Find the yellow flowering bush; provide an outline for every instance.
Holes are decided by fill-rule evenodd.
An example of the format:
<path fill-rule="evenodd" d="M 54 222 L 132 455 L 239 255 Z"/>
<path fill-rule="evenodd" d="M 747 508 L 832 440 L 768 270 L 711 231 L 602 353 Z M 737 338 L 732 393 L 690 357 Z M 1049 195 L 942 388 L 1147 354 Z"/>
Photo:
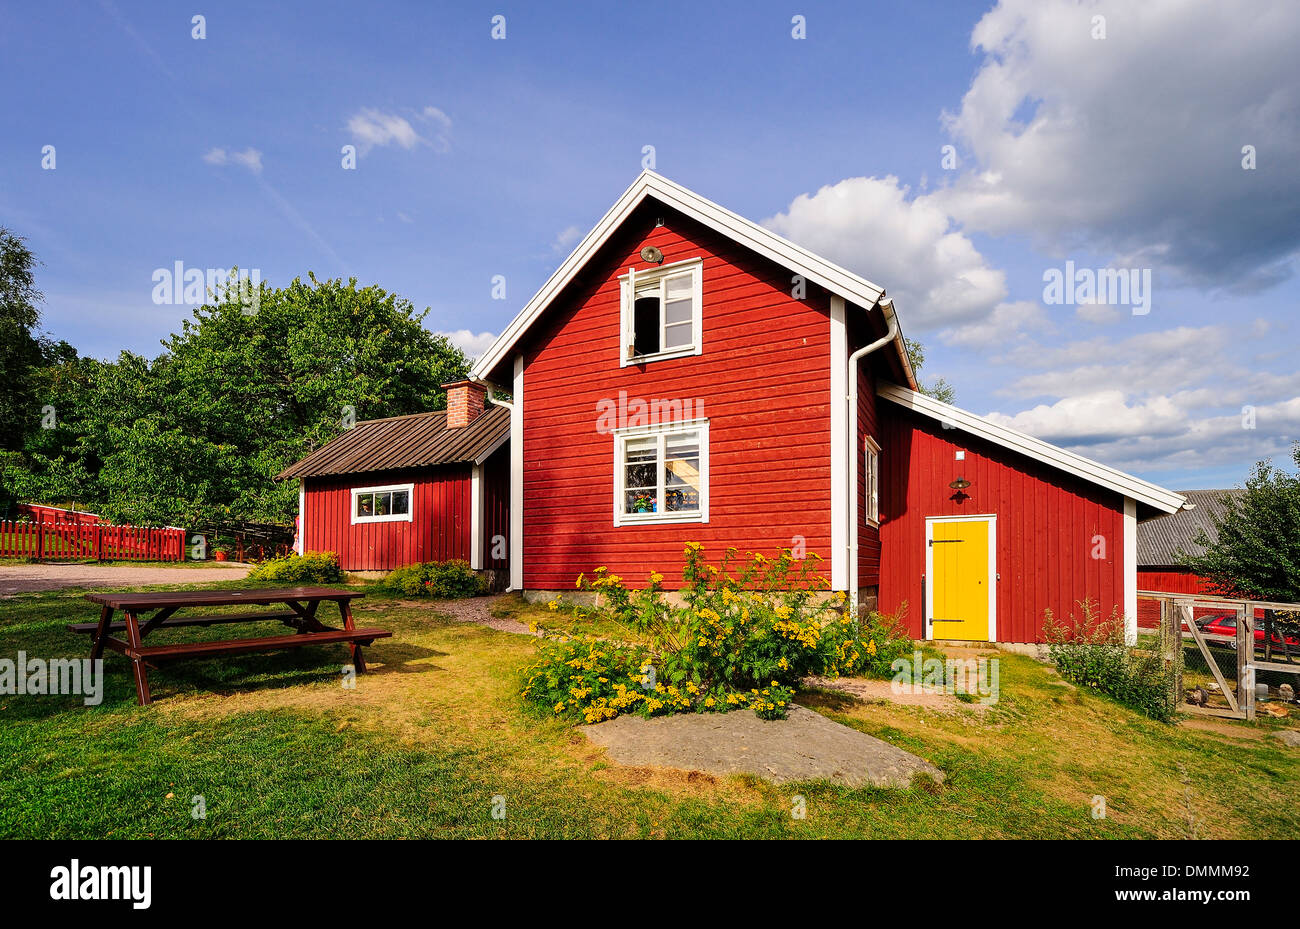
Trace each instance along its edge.
<path fill-rule="evenodd" d="M 892 659 L 911 652 L 912 642 L 876 613 L 864 622 L 849 614 L 843 591 L 827 595 L 828 582 L 818 571 L 820 556 L 797 559 L 786 549 L 775 558 L 728 549 L 718 564 L 708 564 L 701 544 L 690 542 L 684 548 L 682 605 L 671 605 L 664 596 L 662 575 L 652 571 L 643 590 L 629 590 L 622 578 L 602 566 L 577 580 L 577 587 L 600 594 L 597 608 L 574 608 L 579 617 L 614 621 L 648 644 L 644 646 L 615 646 L 590 640 L 552 637 L 541 646 L 540 660 L 533 668 L 523 696 L 557 714 L 594 723 L 628 711 L 650 716 L 674 712 L 720 712 L 748 707 L 764 718 L 784 718 L 800 680 L 807 675 L 871 674 L 888 677 Z M 568 669 L 579 656 L 582 664 L 596 659 L 602 680 L 593 682 Z"/>

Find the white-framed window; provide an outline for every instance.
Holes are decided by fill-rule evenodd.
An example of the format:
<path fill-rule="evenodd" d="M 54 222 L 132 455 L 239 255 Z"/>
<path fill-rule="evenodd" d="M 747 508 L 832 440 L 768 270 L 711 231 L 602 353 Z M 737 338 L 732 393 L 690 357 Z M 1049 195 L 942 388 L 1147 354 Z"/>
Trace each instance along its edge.
<path fill-rule="evenodd" d="M 351 524 L 375 522 L 400 521 L 412 521 L 412 507 L 413 483 L 356 488 L 350 489 L 351 501 Z"/>
<path fill-rule="evenodd" d="M 695 420 L 648 427 L 634 427 L 614 432 L 614 526 L 649 523 L 708 522 L 708 420 Z"/>
<path fill-rule="evenodd" d="M 649 270 L 630 270 L 620 277 L 621 327 L 620 365 L 625 366 L 650 361 L 701 353 L 702 260 L 698 258 L 674 263 Z"/>
<path fill-rule="evenodd" d="M 865 513 L 867 522 L 873 526 L 879 526 L 879 458 L 880 446 L 872 437 L 867 436 L 864 443 L 865 447 Z"/>

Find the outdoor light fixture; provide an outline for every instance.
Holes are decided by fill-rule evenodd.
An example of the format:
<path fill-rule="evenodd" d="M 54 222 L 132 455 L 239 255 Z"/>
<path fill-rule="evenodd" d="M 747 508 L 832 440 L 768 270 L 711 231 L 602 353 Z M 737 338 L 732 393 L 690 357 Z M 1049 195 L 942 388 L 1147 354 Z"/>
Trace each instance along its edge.
<path fill-rule="evenodd" d="M 965 490 L 971 486 L 971 482 L 959 476 L 956 480 L 952 481 L 948 486 L 952 489 L 959 491 Z"/>
<path fill-rule="evenodd" d="M 661 250 L 653 246 L 646 246 L 641 250 L 640 255 L 643 260 L 647 262 L 659 264 L 663 262 L 664 256 Z"/>

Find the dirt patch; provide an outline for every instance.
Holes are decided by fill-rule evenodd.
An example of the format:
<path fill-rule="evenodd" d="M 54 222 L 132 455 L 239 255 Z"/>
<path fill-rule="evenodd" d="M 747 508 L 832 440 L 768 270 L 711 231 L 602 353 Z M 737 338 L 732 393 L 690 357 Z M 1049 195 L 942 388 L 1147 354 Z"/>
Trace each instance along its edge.
<path fill-rule="evenodd" d="M 764 721 L 747 709 L 724 714 L 684 714 L 653 719 L 625 716 L 603 723 L 578 728 L 594 743 L 607 749 L 610 760 L 633 767 L 671 768 L 714 775 L 751 774 L 779 784 L 792 781 L 825 780 L 851 787 L 909 787 L 914 775 L 920 773 L 942 782 L 944 774 L 929 762 L 888 743 L 832 721 L 806 708 L 793 706 L 787 720 Z"/>
<path fill-rule="evenodd" d="M 970 703 L 963 702 L 953 694 L 942 692 L 927 692 L 918 687 L 911 692 L 895 692 L 891 681 L 862 678 L 829 678 L 813 676 L 803 680 L 805 686 L 846 694 L 864 702 L 884 702 L 902 706 L 916 706 L 940 712 L 953 713 L 963 711 L 986 712 L 990 705 L 981 703 L 977 699 Z"/>
<path fill-rule="evenodd" d="M 90 564 L 40 563 L 42 564 L 0 565 L 0 598 L 17 594 L 48 591 L 71 587 L 128 587 L 164 584 L 200 583 L 243 579 L 252 568 L 247 565 L 232 565 L 193 567 L 161 567 L 109 566 Z"/>

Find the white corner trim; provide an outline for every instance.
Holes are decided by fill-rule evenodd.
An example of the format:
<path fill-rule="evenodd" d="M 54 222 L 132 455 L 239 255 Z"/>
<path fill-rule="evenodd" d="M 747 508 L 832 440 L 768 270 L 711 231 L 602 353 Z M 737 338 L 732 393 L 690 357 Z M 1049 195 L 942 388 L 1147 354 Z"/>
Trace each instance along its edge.
<path fill-rule="evenodd" d="M 307 529 L 305 479 L 299 478 L 298 528 L 296 550 L 297 554 L 301 556 L 305 554 L 305 537 Z"/>
<path fill-rule="evenodd" d="M 852 493 L 848 485 L 847 450 L 849 446 L 849 431 L 847 373 L 848 351 L 845 302 L 843 297 L 833 295 L 830 299 L 830 370 L 831 542 L 831 588 L 838 591 L 849 589 L 849 566 L 851 506 Z"/>
<path fill-rule="evenodd" d="M 1137 644 L 1137 588 L 1137 501 L 1127 496 L 1124 500 L 1123 533 L 1124 619 L 1126 644 L 1132 646 Z"/>
<path fill-rule="evenodd" d="M 510 589 L 516 591 L 523 590 L 524 565 L 523 550 L 524 520 L 524 359 L 522 354 L 517 354 L 514 359 L 510 438 L 511 473 L 510 496 L 510 535 L 507 552 L 510 568 Z"/>
<path fill-rule="evenodd" d="M 472 570 L 481 570 L 484 566 L 483 558 L 484 552 L 483 527 L 484 507 L 484 484 L 481 464 L 474 463 L 471 470 L 471 531 L 470 564 Z"/>
<path fill-rule="evenodd" d="M 477 380 L 485 378 L 509 356 L 519 340 L 548 306 L 646 198 L 651 197 L 754 252 L 800 274 L 809 281 L 869 311 L 884 294 L 883 288 L 835 264 L 651 171 L 644 171 L 614 204 L 473 366 L 470 377 Z M 895 345 L 903 368 L 912 378 L 912 370 L 899 332 Z"/>
<path fill-rule="evenodd" d="M 1017 430 L 998 425 L 978 415 L 934 399 L 907 388 L 881 381 L 877 391 L 878 395 L 906 408 L 952 426 L 1116 492 L 1123 496 L 1148 505 L 1164 513 L 1174 513 L 1182 507 L 1186 499 L 1179 494 L 1038 439 Z"/>
<path fill-rule="evenodd" d="M 397 483 L 362 487 L 349 488 L 349 497 L 350 525 L 373 523 L 413 521 L 414 503 L 414 483 Z M 408 494 L 407 503 L 407 512 L 403 514 L 392 514 L 363 517 L 356 514 L 356 499 L 359 494 L 381 492 L 398 492 L 403 490 Z"/>

